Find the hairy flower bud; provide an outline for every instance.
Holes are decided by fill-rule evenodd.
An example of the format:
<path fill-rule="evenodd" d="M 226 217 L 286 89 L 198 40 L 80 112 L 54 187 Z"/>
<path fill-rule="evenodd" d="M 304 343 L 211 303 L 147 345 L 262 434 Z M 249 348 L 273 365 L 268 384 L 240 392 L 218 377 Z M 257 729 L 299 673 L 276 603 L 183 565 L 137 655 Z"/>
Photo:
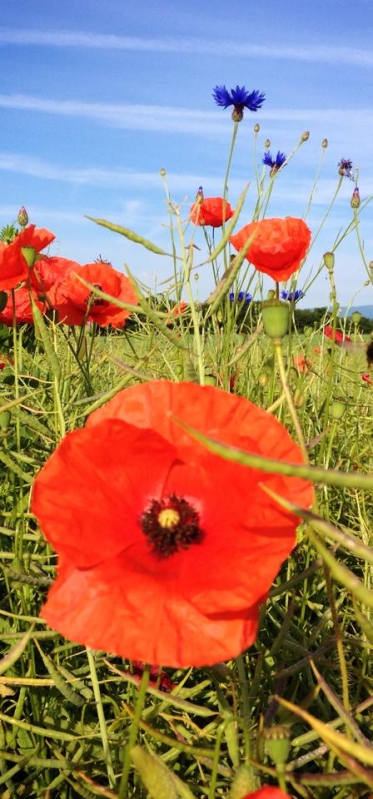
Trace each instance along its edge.
<path fill-rule="evenodd" d="M 18 223 L 21 227 L 22 228 L 26 227 L 29 221 L 29 218 L 26 210 L 24 206 L 22 206 L 19 211 L 17 218 Z"/>
<path fill-rule="evenodd" d="M 308 140 L 310 136 L 310 132 L 309 131 L 305 131 L 301 136 L 301 141 L 303 141 L 304 142 Z"/>
<path fill-rule="evenodd" d="M 321 145 L 325 150 L 328 146 L 328 139 L 326 138 L 324 138 Z"/>
<path fill-rule="evenodd" d="M 255 133 L 259 133 L 260 129 L 260 127 L 259 123 L 257 123 L 255 124 L 253 129 Z"/>
<path fill-rule="evenodd" d="M 350 203 L 352 208 L 355 209 L 359 208 L 361 201 L 358 187 L 354 188 Z"/>

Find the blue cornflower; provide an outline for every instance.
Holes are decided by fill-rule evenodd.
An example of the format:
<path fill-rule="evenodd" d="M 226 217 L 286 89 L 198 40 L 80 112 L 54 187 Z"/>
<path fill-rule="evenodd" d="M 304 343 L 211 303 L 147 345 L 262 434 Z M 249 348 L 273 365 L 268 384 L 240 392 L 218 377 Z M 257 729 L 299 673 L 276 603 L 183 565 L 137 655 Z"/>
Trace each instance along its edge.
<path fill-rule="evenodd" d="M 251 93 L 246 90 L 244 86 L 241 87 L 237 86 L 229 92 L 225 86 L 216 86 L 213 91 L 213 97 L 216 103 L 221 107 L 226 108 L 233 104 L 232 119 L 236 122 L 242 121 L 243 115 L 243 109 L 247 108 L 251 111 L 255 112 L 260 109 L 265 99 L 265 94 L 253 89 Z"/>
<path fill-rule="evenodd" d="M 271 154 L 269 150 L 264 154 L 263 160 L 263 164 L 270 167 L 270 176 L 273 177 L 284 164 L 286 160 L 286 156 L 283 152 L 278 151 L 275 159 L 273 159 Z"/>
<path fill-rule="evenodd" d="M 339 174 L 343 177 L 345 176 L 352 180 L 354 179 L 352 172 L 353 165 L 351 160 L 342 158 L 340 162 L 338 164 L 338 170 Z"/>
<path fill-rule="evenodd" d="M 237 295 L 237 302 L 241 302 L 250 303 L 252 299 L 252 295 L 248 292 L 240 291 Z M 236 296 L 234 292 L 230 292 L 229 297 L 230 302 L 234 302 L 236 298 Z"/>
<path fill-rule="evenodd" d="M 281 299 L 286 300 L 295 304 L 298 300 L 302 299 L 305 295 L 305 294 L 302 290 L 288 291 L 284 289 L 284 290 L 281 291 Z"/>

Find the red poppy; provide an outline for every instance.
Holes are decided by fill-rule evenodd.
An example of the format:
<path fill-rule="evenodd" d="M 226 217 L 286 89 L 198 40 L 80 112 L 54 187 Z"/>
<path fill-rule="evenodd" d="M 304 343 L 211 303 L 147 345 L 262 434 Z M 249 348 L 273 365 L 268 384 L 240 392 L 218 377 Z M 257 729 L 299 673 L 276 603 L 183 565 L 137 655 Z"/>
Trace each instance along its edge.
<path fill-rule="evenodd" d="M 195 202 L 190 209 L 190 219 L 195 225 L 204 226 L 220 227 L 232 217 L 234 212 L 229 202 L 219 197 L 214 197 L 212 198 L 206 198 L 201 202 Z"/>
<path fill-rule="evenodd" d="M 12 362 L 7 355 L 1 355 L 0 353 L 0 370 L 2 370 L 9 364 L 13 364 L 13 360 Z"/>
<path fill-rule="evenodd" d="M 37 261 L 32 272 L 32 284 L 36 290 L 42 293 L 49 291 L 53 285 L 62 281 L 72 269 L 76 269 L 81 266 L 76 262 L 59 256 L 44 256 Z"/>
<path fill-rule="evenodd" d="M 285 429 L 274 417 L 245 399 L 212 387 L 183 382 L 156 381 L 129 387 L 91 415 L 85 428 L 68 433 L 37 477 L 34 486 L 32 507 L 44 534 L 59 553 L 59 573 L 41 614 L 51 626 L 72 640 L 131 659 L 177 667 L 212 664 L 236 656 L 255 641 L 258 623 L 258 607 L 266 598 L 272 582 L 295 543 L 296 517 L 280 508 L 263 489 L 264 485 L 301 506 L 311 506 L 314 489 L 305 480 L 272 475 L 219 458 L 189 436 L 175 420 L 179 419 L 213 438 L 277 460 L 302 463 L 302 454 Z"/>
<path fill-rule="evenodd" d="M 293 356 L 293 363 L 298 372 L 303 373 L 308 373 L 310 368 L 312 365 L 312 361 L 303 355 L 299 354 Z"/>
<path fill-rule="evenodd" d="M 345 343 L 348 344 L 352 342 L 351 338 L 338 330 L 334 330 L 331 326 L 328 325 L 323 328 L 323 332 L 325 336 L 329 339 L 333 341 L 339 346 L 343 346 Z"/>
<path fill-rule="evenodd" d="M 17 324 L 34 324 L 29 288 L 22 287 L 14 290 L 14 296 L 15 318 Z M 7 302 L 4 309 L 0 313 L 0 323 L 4 324 L 11 327 L 13 323 L 13 304 L 12 295 L 8 294 Z M 44 309 L 43 303 L 39 301 L 37 296 L 33 292 L 33 297 L 40 310 Z"/>
<path fill-rule="evenodd" d="M 117 328 L 123 326 L 131 311 L 123 309 L 108 301 L 95 297 L 91 290 L 80 281 L 79 276 L 97 288 L 122 302 L 137 305 L 138 301 L 128 278 L 116 270 L 109 264 L 102 262 L 96 262 L 71 269 L 63 280 L 52 287 L 48 295 L 51 303 L 58 312 L 60 322 L 71 325 L 80 325 L 85 321 L 95 321 L 99 326 L 104 327 L 110 325 Z"/>
<path fill-rule="evenodd" d="M 246 259 L 255 266 L 258 271 L 265 273 L 278 282 L 287 280 L 291 275 L 299 269 L 309 247 L 311 239 L 311 232 L 303 220 L 287 216 L 285 219 L 278 218 L 264 219 L 247 225 L 228 239 L 238 252 L 244 247 L 249 238 L 254 237 L 246 255 Z"/>
<path fill-rule="evenodd" d="M 42 228 L 38 229 L 34 225 L 30 225 L 20 232 L 16 237 L 8 246 L 0 242 L 0 291 L 14 288 L 24 281 L 28 279 L 30 270 L 33 266 L 40 252 L 55 239 L 55 235 L 49 231 Z"/>
<path fill-rule="evenodd" d="M 280 789 L 276 787 L 269 786 L 265 786 L 254 792 L 251 792 L 245 795 L 242 799 L 290 799 L 290 796 L 286 793 L 285 793 Z"/>
<path fill-rule="evenodd" d="M 362 380 L 368 384 L 373 386 L 373 382 L 370 374 L 366 372 L 365 371 L 362 375 Z"/>

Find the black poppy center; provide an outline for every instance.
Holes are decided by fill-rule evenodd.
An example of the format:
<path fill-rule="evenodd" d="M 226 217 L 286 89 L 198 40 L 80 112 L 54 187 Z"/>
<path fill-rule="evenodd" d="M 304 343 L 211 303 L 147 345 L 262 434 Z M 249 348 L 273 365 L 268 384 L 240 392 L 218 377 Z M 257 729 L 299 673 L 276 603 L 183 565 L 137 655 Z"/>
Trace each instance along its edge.
<path fill-rule="evenodd" d="M 89 303 L 89 307 L 96 306 L 103 306 L 107 304 L 107 302 L 101 298 L 97 297 L 92 293 L 91 293 L 87 299 L 87 303 Z M 101 285 L 98 283 L 92 283 L 93 287 L 101 291 L 103 290 Z"/>
<path fill-rule="evenodd" d="M 168 557 L 183 549 L 189 549 L 191 545 L 202 542 L 203 532 L 200 528 L 200 519 L 198 513 L 188 501 L 172 493 L 171 495 L 160 500 L 153 499 L 148 509 L 143 513 L 140 522 L 143 531 L 154 554 L 162 558 Z"/>

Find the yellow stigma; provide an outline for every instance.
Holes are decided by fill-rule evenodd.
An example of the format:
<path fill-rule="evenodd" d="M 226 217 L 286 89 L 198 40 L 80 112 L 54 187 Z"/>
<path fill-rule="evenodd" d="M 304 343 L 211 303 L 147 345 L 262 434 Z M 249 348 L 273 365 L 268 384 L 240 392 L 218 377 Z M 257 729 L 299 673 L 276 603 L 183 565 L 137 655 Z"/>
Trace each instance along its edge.
<path fill-rule="evenodd" d="M 167 508 L 161 510 L 158 516 L 158 522 L 161 527 L 167 529 L 171 528 L 177 525 L 180 520 L 180 516 L 177 510 L 173 508 Z"/>

